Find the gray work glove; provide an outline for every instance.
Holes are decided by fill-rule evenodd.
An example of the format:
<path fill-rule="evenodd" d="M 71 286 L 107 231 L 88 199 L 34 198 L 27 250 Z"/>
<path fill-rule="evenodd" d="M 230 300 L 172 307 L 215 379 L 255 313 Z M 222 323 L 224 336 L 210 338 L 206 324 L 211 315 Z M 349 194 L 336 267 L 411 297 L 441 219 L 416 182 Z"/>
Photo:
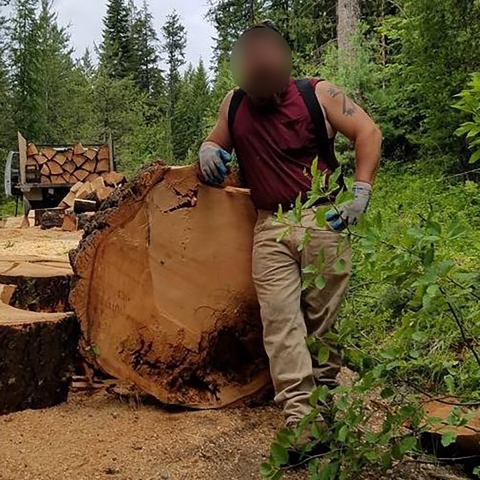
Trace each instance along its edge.
<path fill-rule="evenodd" d="M 232 158 L 228 152 L 218 147 L 208 144 L 206 144 L 201 147 L 199 154 L 200 164 L 200 168 L 204 178 L 208 183 L 221 184 L 225 181 L 226 176 L 228 172 L 227 165 L 231 162 Z"/>
<path fill-rule="evenodd" d="M 354 199 L 350 202 L 338 207 L 338 209 L 334 211 L 329 211 L 326 215 L 327 222 L 330 228 L 335 231 L 342 231 L 349 227 L 348 226 L 357 224 L 362 214 L 364 214 L 367 210 L 372 193 L 372 187 L 370 184 L 363 182 L 354 182 L 353 189 Z"/>

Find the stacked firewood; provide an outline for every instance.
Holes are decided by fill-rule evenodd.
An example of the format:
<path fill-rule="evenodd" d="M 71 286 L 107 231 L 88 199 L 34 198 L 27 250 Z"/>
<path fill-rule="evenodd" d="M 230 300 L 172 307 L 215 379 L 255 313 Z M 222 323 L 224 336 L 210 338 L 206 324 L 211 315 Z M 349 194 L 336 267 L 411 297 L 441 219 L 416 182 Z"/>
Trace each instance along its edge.
<path fill-rule="evenodd" d="M 62 225 L 62 229 L 66 231 L 73 231 L 83 229 L 85 225 L 114 190 L 125 183 L 126 179 L 124 175 L 116 172 L 109 172 L 103 177 L 99 177 L 90 182 L 78 182 L 73 186 L 68 194 L 59 205 L 64 209 Z"/>
<path fill-rule="evenodd" d="M 100 177 L 104 177 L 111 169 L 109 144 L 107 144 L 98 149 L 94 148 L 84 148 L 81 143 L 76 144 L 73 148 L 58 148 L 44 147 L 39 151 L 34 143 L 30 143 L 27 148 L 27 175 L 30 179 L 34 178 L 43 184 L 74 184 L 78 182 L 90 182 Z"/>
<path fill-rule="evenodd" d="M 114 171 L 106 173 L 104 177 L 99 177 L 91 182 L 78 182 L 72 186 L 68 194 L 56 208 L 40 209 L 35 211 L 35 226 L 41 226 L 42 229 L 61 228 L 66 231 L 70 231 L 81 230 L 110 195 L 116 188 L 126 183 L 126 177 L 122 174 Z"/>

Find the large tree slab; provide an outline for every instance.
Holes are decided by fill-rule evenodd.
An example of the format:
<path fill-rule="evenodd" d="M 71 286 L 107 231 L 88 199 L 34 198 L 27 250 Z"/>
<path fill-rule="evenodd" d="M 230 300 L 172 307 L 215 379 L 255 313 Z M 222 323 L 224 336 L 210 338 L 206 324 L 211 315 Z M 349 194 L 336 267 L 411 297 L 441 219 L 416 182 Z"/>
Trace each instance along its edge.
<path fill-rule="evenodd" d="M 69 311 L 68 300 L 70 289 L 72 270 L 68 261 L 56 258 L 49 259 L 32 256 L 16 256 L 14 257 L 0 257 L 0 284 L 16 285 L 16 288 L 10 304 L 16 308 L 38 312 L 55 313 Z"/>
<path fill-rule="evenodd" d="M 251 256 L 253 229 L 256 217 L 248 192 L 232 188 L 223 190 L 200 185 L 193 167 L 168 168 L 158 164 L 148 168 L 134 181 L 113 193 L 87 228 L 79 248 L 70 255 L 76 277 L 70 301 L 81 323 L 85 351 L 94 352 L 97 364 L 108 373 L 120 379 L 130 381 L 165 403 L 201 408 L 222 407 L 249 396 L 263 389 L 269 382 L 267 363 L 262 344 L 262 330 L 257 302 L 251 276 Z"/>
<path fill-rule="evenodd" d="M 71 381 L 78 343 L 78 324 L 72 313 L 37 313 L 17 309 L 5 303 L 12 297 L 12 287 L 0 285 L 0 415 L 31 408 L 36 409 L 54 406 L 66 400 Z"/>

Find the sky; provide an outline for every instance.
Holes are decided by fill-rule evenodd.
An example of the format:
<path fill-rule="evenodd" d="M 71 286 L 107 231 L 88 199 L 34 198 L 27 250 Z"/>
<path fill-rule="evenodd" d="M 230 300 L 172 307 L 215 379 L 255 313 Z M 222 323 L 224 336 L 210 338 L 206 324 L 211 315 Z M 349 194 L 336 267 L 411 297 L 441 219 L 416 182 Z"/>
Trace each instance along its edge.
<path fill-rule="evenodd" d="M 187 63 L 197 64 L 201 57 L 208 66 L 212 53 L 213 38 L 215 34 L 213 26 L 204 18 L 208 8 L 207 4 L 208 0 L 149 0 L 150 9 L 154 17 L 155 27 L 158 33 L 159 38 L 161 38 L 161 28 L 168 14 L 174 9 L 179 13 L 187 30 L 188 40 L 186 55 Z M 102 32 L 102 21 L 106 13 L 106 0 L 54 0 L 54 6 L 57 11 L 60 25 L 70 25 L 71 44 L 75 49 L 75 56 L 80 57 L 87 47 L 93 47 L 94 43 L 100 44 Z M 141 6 L 142 0 L 136 0 L 137 5 Z"/>

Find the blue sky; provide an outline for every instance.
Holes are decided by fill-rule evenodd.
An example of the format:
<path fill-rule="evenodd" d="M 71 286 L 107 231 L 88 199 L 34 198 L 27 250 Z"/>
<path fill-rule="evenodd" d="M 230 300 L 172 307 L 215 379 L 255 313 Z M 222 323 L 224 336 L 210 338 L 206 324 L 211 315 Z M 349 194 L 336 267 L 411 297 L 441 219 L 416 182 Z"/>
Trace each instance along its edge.
<path fill-rule="evenodd" d="M 150 8 L 154 17 L 155 27 L 159 33 L 167 15 L 174 9 L 179 13 L 188 32 L 187 61 L 196 64 L 201 57 L 208 66 L 212 52 L 213 38 L 215 34 L 214 27 L 204 19 L 208 7 L 207 0 L 150 0 Z M 77 56 L 81 56 L 87 47 L 93 47 L 94 43 L 100 43 L 102 30 L 102 20 L 106 12 L 106 0 L 54 0 L 54 7 L 58 12 L 60 25 L 70 25 L 69 31 L 71 36 L 71 41 Z M 137 5 L 141 4 L 143 0 L 136 0 Z"/>

